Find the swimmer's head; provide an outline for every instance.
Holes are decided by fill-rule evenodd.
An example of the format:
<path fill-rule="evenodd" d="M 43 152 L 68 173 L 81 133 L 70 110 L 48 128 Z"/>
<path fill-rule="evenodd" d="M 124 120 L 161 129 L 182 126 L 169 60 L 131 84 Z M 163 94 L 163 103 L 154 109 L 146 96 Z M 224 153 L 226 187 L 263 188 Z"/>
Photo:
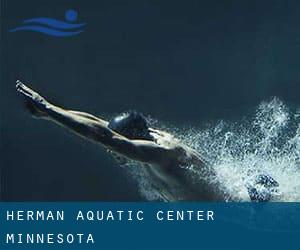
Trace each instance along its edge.
<path fill-rule="evenodd" d="M 135 111 L 130 111 L 128 112 L 124 112 L 110 120 L 108 127 L 112 130 L 130 139 L 132 139 L 153 140 L 153 138 L 150 134 L 149 129 L 149 125 L 147 120 L 144 115 Z"/>

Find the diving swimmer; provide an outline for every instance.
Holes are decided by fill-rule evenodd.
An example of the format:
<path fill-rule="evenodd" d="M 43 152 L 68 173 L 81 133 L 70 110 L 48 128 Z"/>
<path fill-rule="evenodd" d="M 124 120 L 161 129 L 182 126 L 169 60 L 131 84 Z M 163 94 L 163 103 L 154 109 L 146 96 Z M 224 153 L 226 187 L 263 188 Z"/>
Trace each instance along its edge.
<path fill-rule="evenodd" d="M 17 79 L 16 86 L 17 91 L 25 98 L 26 104 L 28 109 L 35 118 L 45 119 L 59 124 L 69 129 L 84 138 L 103 145 L 107 150 L 123 158 L 139 162 L 149 173 L 154 186 L 160 190 L 162 199 L 166 201 L 185 200 L 227 201 L 231 199 L 219 186 L 214 169 L 203 159 L 199 153 L 181 142 L 172 135 L 164 131 L 150 127 L 146 118 L 141 114 L 137 112 L 125 112 L 108 121 L 84 112 L 69 110 L 53 105 L 40 95 Z M 267 180 L 260 180 L 255 183 L 256 187 L 248 185 L 247 190 L 252 201 L 266 201 L 271 199 L 271 194 L 261 196 L 256 185 L 265 185 L 269 177 L 265 175 Z M 207 178 L 192 180 L 189 168 L 191 166 L 196 167 Z M 273 186 L 277 185 L 274 179 Z"/>

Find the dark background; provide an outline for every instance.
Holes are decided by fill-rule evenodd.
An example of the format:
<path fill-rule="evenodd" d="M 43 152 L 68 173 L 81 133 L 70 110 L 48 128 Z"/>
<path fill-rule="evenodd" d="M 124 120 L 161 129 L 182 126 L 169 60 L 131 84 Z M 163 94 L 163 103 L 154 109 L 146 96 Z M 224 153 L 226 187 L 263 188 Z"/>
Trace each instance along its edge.
<path fill-rule="evenodd" d="M 48 122 L 31 119 L 24 110 L 21 100 L 15 91 L 15 80 L 20 79 L 38 91 L 51 101 L 64 107 L 86 111 L 106 118 L 123 110 L 136 109 L 175 126 L 197 125 L 204 121 L 241 117 L 263 100 L 275 96 L 295 105 L 299 104 L 300 76 L 300 2 L 283 0 L 261 1 L 224 1 L 148 1 L 144 0 L 132 1 L 73 1 L 60 0 L 42 1 L 1 0 L 1 196 L 2 200 L 141 200 L 135 184 L 102 148 L 83 140 Z M 79 14 L 79 22 L 87 22 L 86 30 L 76 37 L 56 38 L 33 32 L 23 32 L 9 33 L 8 30 L 21 24 L 22 20 L 40 16 L 63 19 L 66 9 L 76 9 Z"/>

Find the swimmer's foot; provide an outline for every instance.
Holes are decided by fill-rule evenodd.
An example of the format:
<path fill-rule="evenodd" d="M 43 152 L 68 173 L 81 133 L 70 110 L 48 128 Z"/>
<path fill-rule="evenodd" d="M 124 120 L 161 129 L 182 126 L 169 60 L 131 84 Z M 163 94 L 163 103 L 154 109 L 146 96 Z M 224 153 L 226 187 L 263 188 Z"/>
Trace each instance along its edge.
<path fill-rule="evenodd" d="M 44 98 L 34 91 L 21 82 L 22 81 L 17 80 L 16 83 L 16 89 L 25 99 L 25 105 L 28 110 L 35 118 L 39 118 L 47 116 L 46 112 L 44 112 L 48 103 L 47 102 Z"/>
<path fill-rule="evenodd" d="M 254 180 L 252 183 L 247 183 L 246 185 L 248 192 L 251 201 L 262 202 L 270 201 L 271 200 L 280 193 L 278 192 L 279 184 L 279 183 L 269 175 L 265 174 L 259 174 Z"/>

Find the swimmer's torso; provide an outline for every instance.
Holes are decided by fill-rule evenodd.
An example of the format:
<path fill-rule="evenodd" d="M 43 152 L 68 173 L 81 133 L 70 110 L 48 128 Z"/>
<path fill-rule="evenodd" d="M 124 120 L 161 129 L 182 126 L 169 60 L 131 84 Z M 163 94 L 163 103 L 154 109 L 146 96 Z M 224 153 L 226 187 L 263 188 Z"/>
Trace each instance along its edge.
<path fill-rule="evenodd" d="M 179 166 L 175 165 L 164 167 L 166 166 L 150 165 L 145 167 L 154 186 L 158 192 L 162 195 L 164 199 L 171 201 L 186 200 L 194 201 L 205 200 L 205 201 L 212 200 L 224 200 L 224 197 L 217 193 L 213 191 L 215 187 L 211 187 L 207 182 L 208 180 L 199 176 L 187 166 L 188 167 Z"/>
<path fill-rule="evenodd" d="M 173 161 L 169 161 L 162 165 L 151 165 L 147 166 L 147 170 L 153 183 L 155 183 L 162 195 L 169 197 L 169 200 L 220 200 L 225 198 L 217 192 L 213 192 L 217 188 L 210 186 L 208 178 L 201 176 L 201 171 L 206 166 L 197 166 L 195 165 L 191 166 L 193 150 L 181 144 L 180 141 L 175 138 L 171 135 L 165 132 L 154 130 L 156 131 L 151 133 L 156 143 L 162 146 L 175 149 L 171 151 L 175 155 L 167 158 L 174 159 Z"/>

